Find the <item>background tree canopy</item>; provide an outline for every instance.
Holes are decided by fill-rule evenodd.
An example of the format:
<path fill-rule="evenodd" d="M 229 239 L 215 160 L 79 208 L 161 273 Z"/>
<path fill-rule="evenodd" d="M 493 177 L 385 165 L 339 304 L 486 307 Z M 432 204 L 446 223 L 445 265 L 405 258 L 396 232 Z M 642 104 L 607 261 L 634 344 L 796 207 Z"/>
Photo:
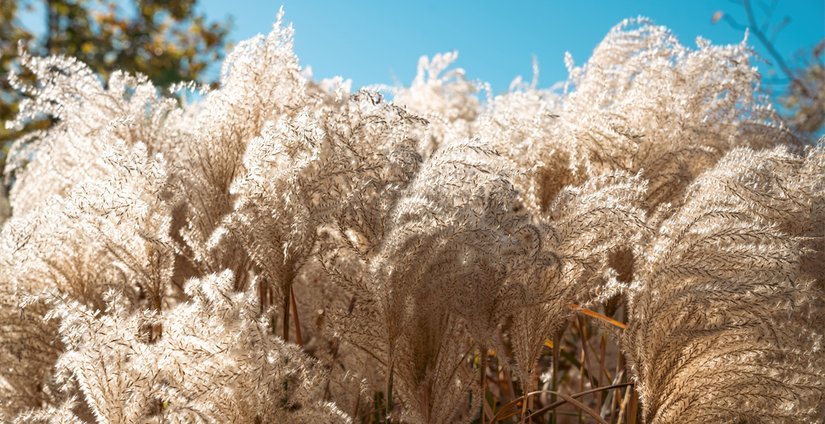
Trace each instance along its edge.
<path fill-rule="evenodd" d="M 199 80 L 207 66 L 218 61 L 223 55 L 230 22 L 211 22 L 195 10 L 196 0 L 133 0 L 128 2 L 109 0 L 3 0 L 0 4 L 0 107 L 0 121 L 4 122 L 16 116 L 21 95 L 9 86 L 8 73 L 17 70 L 18 42 L 22 42 L 35 55 L 65 55 L 74 57 L 85 63 L 95 72 L 105 78 L 115 70 L 145 74 L 156 86 L 166 87 L 178 81 Z M 35 10 L 44 12 L 45 30 L 42 35 L 23 25 L 20 18 L 21 13 Z M 20 133 L 0 126 L 0 142 L 16 138 Z M 31 123 L 27 129 L 49 125 L 46 121 Z"/>

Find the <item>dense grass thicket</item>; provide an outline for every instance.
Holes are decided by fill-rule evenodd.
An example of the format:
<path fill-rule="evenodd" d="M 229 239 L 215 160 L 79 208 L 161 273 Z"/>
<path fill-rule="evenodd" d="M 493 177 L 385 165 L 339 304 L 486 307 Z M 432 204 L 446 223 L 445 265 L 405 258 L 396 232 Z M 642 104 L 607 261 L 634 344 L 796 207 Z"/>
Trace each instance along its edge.
<path fill-rule="evenodd" d="M 0 236 L 0 420 L 17 422 L 482 423 L 825 423 L 825 147 L 791 132 L 759 91 L 759 77 L 746 44 L 718 46 L 699 38 L 694 49 L 683 45 L 666 29 L 640 18 L 616 25 L 583 65 L 566 58 L 570 76 L 561 90 L 544 90 L 517 78 L 508 93 L 494 95 L 453 66 L 455 53 L 422 58 L 412 85 L 352 93 L 347 80 L 314 81 L 293 53 L 292 30 L 279 20 L 270 34 L 239 43 L 223 65 L 220 86 L 190 104 L 160 93 L 144 76 L 115 73 L 105 82 L 71 57 L 32 57 L 22 52 L 25 67 L 38 76 L 35 86 L 14 82 L 28 97 L 15 124 L 50 115 L 55 125 L 16 141 L 6 168 L 12 212 Z"/>

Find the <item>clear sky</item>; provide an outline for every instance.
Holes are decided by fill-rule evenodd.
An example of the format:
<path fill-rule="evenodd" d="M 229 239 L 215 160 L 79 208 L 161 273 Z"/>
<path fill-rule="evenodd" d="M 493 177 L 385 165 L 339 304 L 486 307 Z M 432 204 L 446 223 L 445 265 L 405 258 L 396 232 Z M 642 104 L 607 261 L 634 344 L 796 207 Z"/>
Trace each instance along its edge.
<path fill-rule="evenodd" d="M 293 23 L 296 31 L 295 48 L 303 66 L 310 65 L 318 78 L 339 75 L 353 80 L 354 87 L 378 83 L 408 83 L 414 78 L 418 56 L 454 50 L 459 51 L 458 66 L 465 68 L 469 78 L 491 82 L 495 92 L 506 90 L 514 76 L 521 75 L 529 80 L 532 74 L 531 59 L 535 54 L 540 66 L 539 85 L 545 87 L 567 78 L 562 59 L 565 51 L 570 51 L 577 64 L 583 63 L 610 28 L 625 18 L 642 15 L 670 28 L 685 45 L 694 46 L 695 36 L 700 35 L 716 43 L 738 43 L 744 34 L 723 22 L 712 24 L 710 19 L 716 11 L 723 10 L 742 24 L 746 22 L 744 10 L 738 2 L 726 0 L 687 0 L 519 1 L 471 1 L 423 0 L 407 1 L 233 0 L 200 0 L 200 6 L 212 20 L 232 15 L 235 23 L 230 37 L 235 42 L 269 30 L 280 6 L 285 6 L 285 20 Z M 772 21 L 779 24 L 786 16 L 791 20 L 775 39 L 775 46 L 788 58 L 801 49 L 809 50 L 825 37 L 825 0 L 778 0 Z M 752 35 L 748 42 L 769 60 L 767 53 Z M 757 0 L 753 0 L 758 17 L 764 16 Z M 762 4 L 771 6 L 772 0 L 763 0 Z"/>

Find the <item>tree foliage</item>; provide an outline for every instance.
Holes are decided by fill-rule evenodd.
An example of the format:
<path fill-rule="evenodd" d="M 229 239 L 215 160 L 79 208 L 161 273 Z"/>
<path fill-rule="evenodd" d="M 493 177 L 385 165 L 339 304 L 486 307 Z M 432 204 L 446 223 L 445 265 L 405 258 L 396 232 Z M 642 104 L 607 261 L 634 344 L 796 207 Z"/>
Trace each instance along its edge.
<path fill-rule="evenodd" d="M 209 22 L 203 14 L 196 11 L 196 0 L 157 1 L 153 0 L 137 0 L 124 3 L 110 0 L 4 0 L 0 6 L 0 70 L 0 121 L 10 120 L 16 115 L 21 95 L 11 87 L 7 75 L 20 69 L 18 58 L 18 43 L 22 43 L 31 53 L 39 55 L 65 55 L 79 59 L 95 73 L 105 79 L 116 70 L 146 75 L 157 87 L 165 88 L 176 82 L 199 80 L 207 66 L 221 58 L 228 31 L 228 22 Z M 39 13 L 45 24 L 44 32 L 39 34 L 24 26 L 20 18 L 23 13 Z M 0 128 L 0 141 L 18 137 L 17 133 Z"/>

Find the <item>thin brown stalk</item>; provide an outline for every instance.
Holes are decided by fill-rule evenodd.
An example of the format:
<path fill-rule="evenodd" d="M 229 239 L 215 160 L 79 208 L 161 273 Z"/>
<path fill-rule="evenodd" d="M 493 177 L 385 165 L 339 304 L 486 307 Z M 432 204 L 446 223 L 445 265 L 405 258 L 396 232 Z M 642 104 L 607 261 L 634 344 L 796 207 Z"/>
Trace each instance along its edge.
<path fill-rule="evenodd" d="M 544 390 L 534 391 L 515 399 L 504 406 L 494 418 L 492 422 L 496 423 L 513 415 L 505 415 L 503 412 L 513 406 L 518 405 L 520 401 L 522 406 L 526 403 L 526 400 L 537 395 L 547 393 L 554 394 L 564 400 L 550 405 L 553 408 L 565 403 L 570 403 L 582 410 L 596 420 L 599 424 L 608 424 L 599 414 L 575 398 L 603 390 L 607 390 L 625 386 L 625 385 L 632 386 L 632 383 L 602 387 L 570 395 L 550 390 Z M 524 415 L 521 422 L 523 422 L 551 409 L 550 407 L 546 407 L 539 411 L 533 412 L 528 416 Z"/>
<path fill-rule="evenodd" d="M 583 308 L 576 304 L 568 304 L 568 307 L 572 310 L 583 314 L 600 320 L 607 323 L 624 330 L 627 328 L 626 324 L 602 314 L 591 310 L 586 308 Z"/>
<path fill-rule="evenodd" d="M 485 424 L 486 420 L 485 419 L 488 410 L 487 397 L 486 399 L 487 385 L 486 371 L 487 367 L 487 349 L 483 347 L 480 350 L 480 386 L 482 407 L 481 420 L 481 424 Z"/>
<path fill-rule="evenodd" d="M 579 316 L 576 320 L 576 325 L 579 331 L 581 348 L 579 386 L 580 391 L 585 391 L 585 375 L 588 374 L 587 365 L 587 360 L 588 360 L 586 343 L 587 337 L 584 326 L 583 319 Z M 583 423 L 584 418 L 582 414 L 582 410 L 578 410 L 578 419 L 579 423 Z"/>
<path fill-rule="evenodd" d="M 607 390 L 617 389 L 635 385 L 632 383 L 622 383 L 608 386 L 600 387 L 592 389 L 571 395 L 569 396 L 573 398 L 577 398 L 589 394 L 600 392 L 609 391 Z M 558 407 L 569 402 L 563 398 L 562 400 L 552 403 L 532 413 L 528 418 L 537 417 Z"/>
<path fill-rule="evenodd" d="M 296 342 L 299 346 L 303 347 L 303 340 L 301 334 L 301 330 L 298 311 L 295 296 L 294 290 L 290 289 L 290 301 L 292 312 L 294 319 L 294 325 Z"/>
<path fill-rule="evenodd" d="M 632 387 L 628 387 L 625 392 L 625 394 L 623 397 L 618 416 L 616 424 L 623 424 L 626 410 L 631 395 Z"/>
<path fill-rule="evenodd" d="M 561 344 L 561 333 L 557 333 L 559 334 L 554 335 L 553 342 L 553 347 L 552 354 L 553 352 L 552 365 L 552 382 L 551 386 L 554 391 L 558 389 L 559 367 L 560 354 Z M 556 416 L 555 411 L 551 419 L 551 423 L 554 424 L 556 423 Z M 555 394 L 551 393 L 551 397 L 550 399 L 551 403 L 556 401 L 556 397 Z"/>
<path fill-rule="evenodd" d="M 631 392 L 631 397 L 629 406 L 628 411 L 628 424 L 636 424 L 638 412 L 638 394 L 635 390 Z"/>
<path fill-rule="evenodd" d="M 291 285 L 286 289 L 286 292 L 283 298 L 282 308 L 283 312 L 283 337 L 284 341 L 289 341 L 290 327 L 290 295 L 292 290 Z"/>
<path fill-rule="evenodd" d="M 577 407 L 578 410 L 586 413 L 590 416 L 600 424 L 608 424 L 599 414 L 599 413 L 588 407 L 588 406 L 572 397 L 569 395 L 562 393 L 557 393 L 558 396 Z"/>

